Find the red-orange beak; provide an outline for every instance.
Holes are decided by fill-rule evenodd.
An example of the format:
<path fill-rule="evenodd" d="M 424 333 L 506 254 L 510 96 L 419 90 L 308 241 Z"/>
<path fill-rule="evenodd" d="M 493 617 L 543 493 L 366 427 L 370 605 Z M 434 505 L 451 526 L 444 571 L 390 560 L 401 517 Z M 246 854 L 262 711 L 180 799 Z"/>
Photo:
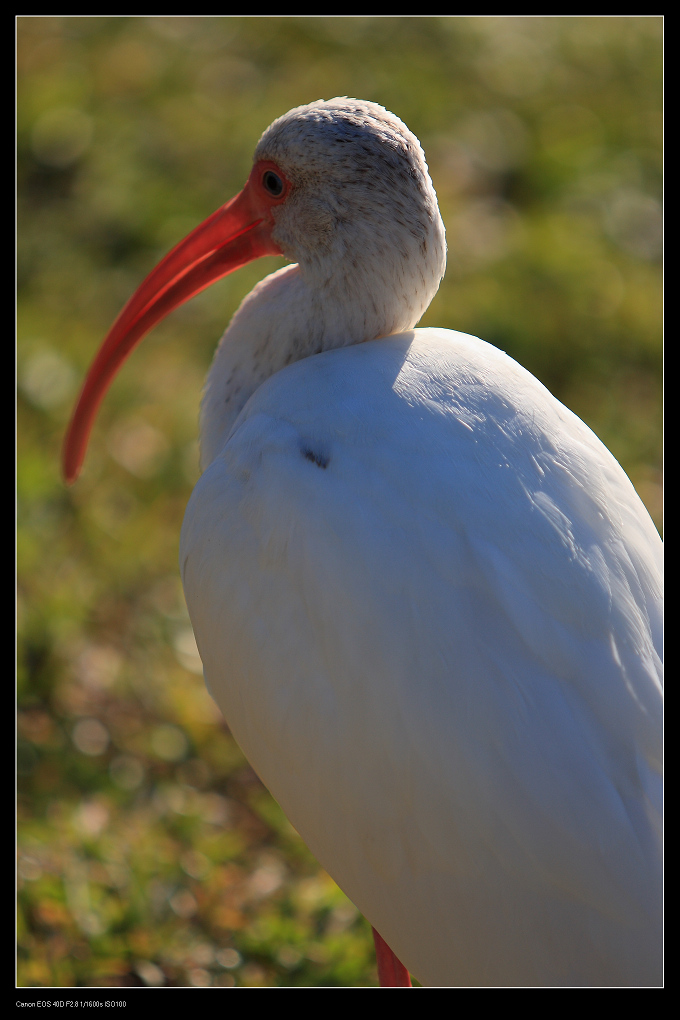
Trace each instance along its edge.
<path fill-rule="evenodd" d="M 244 188 L 236 197 L 216 211 L 174 248 L 147 277 L 121 311 L 104 341 L 89 371 L 72 417 L 63 448 L 63 474 L 69 484 L 77 478 L 85 456 L 89 436 L 100 404 L 117 371 L 134 348 L 151 329 L 174 309 L 221 278 L 260 256 L 283 254 L 271 237 L 273 222 L 272 207 L 284 201 L 290 192 L 290 184 L 277 166 L 269 161 L 259 161 L 254 167 Z"/>

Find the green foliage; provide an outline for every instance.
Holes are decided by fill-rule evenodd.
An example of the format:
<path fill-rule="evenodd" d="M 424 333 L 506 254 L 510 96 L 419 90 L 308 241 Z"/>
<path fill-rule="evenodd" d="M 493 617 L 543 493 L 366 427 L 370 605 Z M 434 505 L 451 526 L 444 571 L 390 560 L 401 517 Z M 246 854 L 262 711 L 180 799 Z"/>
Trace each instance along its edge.
<path fill-rule="evenodd" d="M 479 334 L 517 358 L 592 426 L 623 464 L 660 525 L 661 221 L 661 18 L 449 18 L 22 17 L 18 18 L 19 812 L 19 984 L 24 985 L 368 985 L 376 982 L 370 929 L 312 858 L 246 763 L 205 691 L 178 578 L 177 545 L 183 511 L 198 474 L 196 438 L 200 389 L 217 339 L 243 295 L 281 260 L 247 267 L 174 313 L 137 351 L 105 399 L 81 481 L 68 491 L 59 477 L 59 450 L 73 399 L 98 343 L 127 297 L 163 253 L 243 185 L 258 136 L 278 114 L 314 99 L 350 95 L 379 102 L 400 115 L 423 142 L 447 227 L 450 254 L 447 278 L 423 322 Z"/>

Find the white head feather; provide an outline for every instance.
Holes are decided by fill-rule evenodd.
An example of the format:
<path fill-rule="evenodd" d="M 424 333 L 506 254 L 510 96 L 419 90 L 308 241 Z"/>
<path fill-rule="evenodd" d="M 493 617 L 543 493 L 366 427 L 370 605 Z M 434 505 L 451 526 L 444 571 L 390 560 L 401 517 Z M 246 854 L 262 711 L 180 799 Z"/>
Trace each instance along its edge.
<path fill-rule="evenodd" d="M 343 97 L 295 108 L 274 122 L 264 133 L 255 151 L 255 160 L 274 160 L 294 187 L 288 200 L 274 209 L 275 225 L 271 234 L 286 256 L 298 263 L 268 277 L 247 296 L 222 339 L 206 387 L 202 409 L 202 463 L 206 467 L 218 453 L 241 409 L 258 386 L 281 368 L 304 357 L 413 328 L 430 303 L 443 277 L 446 260 L 445 233 L 421 144 L 401 120 L 377 104 Z"/>

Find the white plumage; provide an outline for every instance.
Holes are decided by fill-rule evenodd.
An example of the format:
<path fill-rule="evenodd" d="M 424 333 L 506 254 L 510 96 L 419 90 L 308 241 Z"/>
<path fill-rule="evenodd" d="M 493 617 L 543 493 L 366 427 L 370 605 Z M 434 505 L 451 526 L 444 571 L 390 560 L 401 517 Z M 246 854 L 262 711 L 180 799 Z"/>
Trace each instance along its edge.
<path fill-rule="evenodd" d="M 185 592 L 209 688 L 250 762 L 320 861 L 421 983 L 438 985 L 652 985 L 661 983 L 661 542 L 651 520 L 621 467 L 590 430 L 512 359 L 475 337 L 442 329 L 412 329 L 436 290 L 444 268 L 444 233 L 421 148 L 400 120 L 374 104 L 338 98 L 293 110 L 264 133 L 248 187 L 273 171 L 283 187 L 271 205 L 266 242 L 298 262 L 267 279 L 247 298 L 223 338 L 209 377 L 202 412 L 203 474 L 193 493 L 183 525 L 180 556 Z"/>

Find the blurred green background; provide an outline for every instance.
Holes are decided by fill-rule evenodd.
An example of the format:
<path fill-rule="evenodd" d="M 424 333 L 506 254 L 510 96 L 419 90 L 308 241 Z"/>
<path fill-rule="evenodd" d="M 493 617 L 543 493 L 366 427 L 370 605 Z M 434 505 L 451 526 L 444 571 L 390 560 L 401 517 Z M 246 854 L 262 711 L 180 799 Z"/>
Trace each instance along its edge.
<path fill-rule="evenodd" d="M 90 361 L 118 310 L 163 253 L 244 184 L 257 138 L 273 119 L 296 105 L 343 94 L 379 102 L 399 115 L 422 140 L 447 227 L 450 268 L 424 322 L 479 334 L 518 359 L 591 426 L 620 460 L 660 527 L 662 18 L 296 18 L 18 17 L 18 183 L 19 965 L 19 985 L 368 985 L 376 982 L 370 929 L 305 848 L 248 766 L 205 690 L 177 573 L 178 538 L 184 509 L 198 475 L 197 418 L 201 386 L 218 338 L 243 295 L 282 259 L 247 266 L 173 314 L 144 343 L 117 379 L 100 413 L 83 475 L 71 490 L 59 478 L 60 445 L 74 398 Z"/>

